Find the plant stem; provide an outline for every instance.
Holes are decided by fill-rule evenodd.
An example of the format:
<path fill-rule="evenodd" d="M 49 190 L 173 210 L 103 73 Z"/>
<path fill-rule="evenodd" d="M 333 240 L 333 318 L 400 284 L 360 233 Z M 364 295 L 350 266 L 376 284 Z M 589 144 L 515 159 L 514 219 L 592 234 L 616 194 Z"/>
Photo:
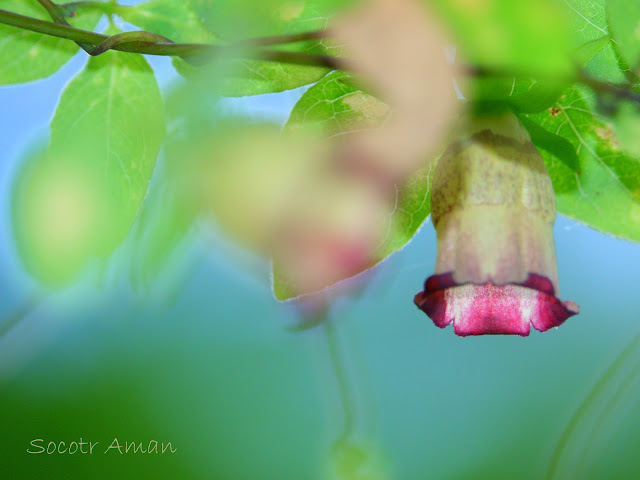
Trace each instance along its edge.
<path fill-rule="evenodd" d="M 315 31 L 250 39 L 224 45 L 184 43 L 174 43 L 162 36 L 149 32 L 140 31 L 126 32 L 111 37 L 106 35 L 75 28 L 69 25 L 64 18 L 62 7 L 67 11 L 73 11 L 72 7 L 90 7 L 99 8 L 108 13 L 115 13 L 117 8 L 124 8 L 111 3 L 105 4 L 98 2 L 78 2 L 57 6 L 49 0 L 38 0 L 58 23 L 49 22 L 17 14 L 0 9 L 0 23 L 48 35 L 75 41 L 91 55 L 98 55 L 110 49 L 126 52 L 166 56 L 179 56 L 193 63 L 203 63 L 223 56 L 244 59 L 269 61 L 346 70 L 349 70 L 342 60 L 333 56 L 269 49 L 263 47 L 320 39 L 326 36 L 325 31 Z M 630 101 L 640 105 L 640 93 L 634 91 L 632 84 L 614 84 L 598 80 L 580 71 L 575 79 L 599 92 L 609 93 L 621 99 Z M 506 72 L 493 72 L 477 66 L 467 66 L 465 70 L 468 75 L 476 76 L 493 75 L 513 75 Z"/>
<path fill-rule="evenodd" d="M 220 56 L 233 56 L 238 58 L 279 62 L 313 66 L 320 66 L 333 69 L 341 68 L 339 59 L 326 55 L 320 55 L 260 48 L 250 48 L 258 45 L 270 45 L 283 42 L 288 38 L 298 42 L 302 38 L 306 38 L 304 34 L 298 34 L 291 36 L 268 37 L 244 41 L 237 44 L 219 45 L 162 42 L 158 41 L 153 42 L 145 38 L 141 38 L 144 34 L 157 38 L 161 36 L 148 32 L 126 32 L 126 40 L 109 47 L 119 51 L 144 54 L 170 56 L 178 56 L 190 59 L 198 57 L 208 61 Z M 48 35 L 71 40 L 84 44 L 96 46 L 110 39 L 110 36 L 41 20 L 9 12 L 4 10 L 0 10 L 0 23 Z M 310 37 L 315 37 L 318 32 L 311 32 Z M 102 49 L 99 53 L 107 50 Z"/>
<path fill-rule="evenodd" d="M 243 46 L 268 46 L 302 42 L 303 41 L 316 40 L 320 40 L 326 37 L 326 32 L 323 30 L 312 31 L 299 33 L 261 37 L 235 42 L 234 45 Z"/>
<path fill-rule="evenodd" d="M 39 3 L 45 8 L 55 23 L 69 27 L 72 27 L 66 20 L 63 11 L 50 0 L 38 0 Z M 83 49 L 86 53 L 92 54 L 91 50 L 92 46 L 80 42 L 76 42 L 77 45 Z"/>
<path fill-rule="evenodd" d="M 343 408 L 344 424 L 344 429 L 341 435 L 341 439 L 349 438 L 353 434 L 356 425 L 357 411 L 357 407 L 353 390 L 353 383 L 349 377 L 349 369 L 347 359 L 339 340 L 335 328 L 328 317 L 324 323 L 325 333 L 332 365 L 336 378 Z"/>

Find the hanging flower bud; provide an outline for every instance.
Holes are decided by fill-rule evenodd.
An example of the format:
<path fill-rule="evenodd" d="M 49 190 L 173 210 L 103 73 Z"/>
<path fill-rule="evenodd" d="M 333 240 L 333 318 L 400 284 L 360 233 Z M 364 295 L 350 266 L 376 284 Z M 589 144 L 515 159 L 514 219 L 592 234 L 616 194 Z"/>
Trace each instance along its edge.
<path fill-rule="evenodd" d="M 508 334 L 529 335 L 531 323 L 540 332 L 561 324 L 569 317 L 579 312 L 578 306 L 572 301 L 562 302 L 554 296 L 558 290 L 557 271 L 552 232 L 555 216 L 554 194 L 549 176 L 541 156 L 532 143 L 528 134 L 513 114 L 476 120 L 459 140 L 451 144 L 439 161 L 434 174 L 431 198 L 432 220 L 437 233 L 436 273 L 426 280 L 424 290 L 415 296 L 415 302 L 441 329 L 453 322 L 456 335 Z"/>

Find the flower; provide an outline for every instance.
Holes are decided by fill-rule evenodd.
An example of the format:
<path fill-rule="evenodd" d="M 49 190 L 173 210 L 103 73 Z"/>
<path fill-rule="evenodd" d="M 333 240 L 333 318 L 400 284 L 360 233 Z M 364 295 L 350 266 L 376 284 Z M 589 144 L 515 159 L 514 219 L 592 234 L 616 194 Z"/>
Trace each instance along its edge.
<path fill-rule="evenodd" d="M 527 132 L 513 114 L 475 119 L 460 139 L 452 143 L 439 161 L 434 174 L 431 200 L 432 220 L 437 233 L 436 273 L 425 281 L 424 290 L 415 296 L 414 302 L 442 329 L 453 322 L 456 335 L 509 334 L 528 336 L 531 323 L 539 332 L 558 326 L 571 316 L 579 313 L 579 307 L 572 301 L 562 302 L 556 298 L 558 279 L 552 229 L 555 219 L 555 202 L 551 181 L 541 156 L 532 143 Z"/>

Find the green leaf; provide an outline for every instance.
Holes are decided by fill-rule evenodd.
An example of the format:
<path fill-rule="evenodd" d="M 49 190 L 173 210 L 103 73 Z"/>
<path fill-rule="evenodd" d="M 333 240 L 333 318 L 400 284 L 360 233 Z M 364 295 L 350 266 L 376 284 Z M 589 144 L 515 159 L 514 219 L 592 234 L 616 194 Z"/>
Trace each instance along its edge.
<path fill-rule="evenodd" d="M 626 61 L 638 75 L 640 72 L 640 3 L 636 1 L 622 0 L 608 0 L 607 5 L 607 13 L 610 29 L 618 49 Z"/>
<path fill-rule="evenodd" d="M 93 255 L 105 256 L 112 252 L 127 234 L 144 200 L 164 134 L 163 103 L 152 70 L 142 56 L 110 52 L 90 60 L 86 68 L 70 82 L 63 92 L 52 122 L 49 148 L 45 155 L 26 163 L 18 178 L 14 192 L 14 222 L 18 247 L 25 264 L 30 272 L 45 283 L 58 286 L 72 281 Z"/>
<path fill-rule="evenodd" d="M 558 135 L 556 135 L 543 128 L 535 122 L 522 114 L 519 119 L 523 125 L 528 131 L 532 141 L 538 149 L 543 149 L 554 156 L 561 161 L 574 172 L 579 172 L 580 166 L 576 148 L 566 139 Z"/>
<path fill-rule="evenodd" d="M 163 0 L 152 0 L 132 6 L 118 6 L 116 11 L 118 15 L 128 22 L 138 26 L 145 30 L 162 35 L 177 43 L 220 43 L 220 39 L 205 27 L 201 18 L 191 7 L 191 2 L 187 1 Z"/>
<path fill-rule="evenodd" d="M 452 2 L 448 0 L 428 0 L 449 26 L 460 46 L 461 53 L 469 62 L 503 71 L 511 71 L 521 74 L 534 75 L 538 74 L 559 75 L 572 73 L 569 61 L 570 47 L 567 23 L 562 10 L 554 0 L 523 1 L 517 0 L 488 0 L 480 2 Z"/>
<path fill-rule="evenodd" d="M 285 129 L 292 131 L 311 125 L 320 129 L 328 137 L 357 130 L 379 126 L 388 112 L 388 107 L 377 99 L 362 91 L 356 87 L 347 73 L 339 71 L 327 76 L 307 91 L 293 108 Z M 435 161 L 415 173 L 397 187 L 396 209 L 389 219 L 388 234 L 376 253 L 376 257 L 379 262 L 401 248 L 409 242 L 430 213 L 430 189 L 432 172 L 435 167 Z M 273 288 L 275 297 L 279 300 L 286 300 L 296 296 L 295 287 L 277 265 L 273 264 Z"/>
<path fill-rule="evenodd" d="M 220 44 L 261 36 L 278 35 L 306 32 L 326 28 L 329 16 L 339 3 L 318 0 L 303 2 L 276 0 L 257 2 L 250 0 L 227 2 L 219 0 L 193 0 L 182 2 L 175 2 L 167 0 L 154 0 L 123 10 L 123 17 L 143 28 L 166 36 L 175 41 L 186 41 Z M 242 60 L 228 60 L 222 67 L 219 62 L 209 66 L 195 67 L 178 58 L 174 58 L 173 63 L 179 73 L 189 79 L 209 81 L 221 94 L 231 96 L 253 95 L 281 91 L 316 82 L 328 73 L 329 69 L 323 67 L 295 65 L 283 63 Z M 290 44 L 280 49 L 318 54 L 339 54 L 339 49 L 331 47 L 320 41 L 306 41 Z"/>
<path fill-rule="evenodd" d="M 26 82 L 46 77 L 54 73 L 64 65 L 80 48 L 70 40 L 52 37 L 5 25 L 0 25 L 0 85 L 6 85 Z M 43 20 L 52 21 L 46 10 L 35 1 L 13 0 L 0 0 L 0 9 Z M 93 30 L 102 14 L 94 10 L 85 10 L 79 12 L 77 16 L 68 20 L 74 27 L 87 30 Z"/>
<path fill-rule="evenodd" d="M 185 204 L 183 199 L 171 184 L 169 179 L 162 178 L 160 183 L 150 193 L 144 204 L 136 225 L 131 266 L 131 276 L 133 288 L 142 289 L 149 289 L 153 281 L 164 271 L 171 259 L 173 254 L 182 243 L 194 222 L 196 211 Z"/>
<path fill-rule="evenodd" d="M 579 64 L 583 65 L 587 73 L 603 81 L 619 83 L 627 80 L 623 71 L 629 68 L 621 68 L 620 58 L 610 37 L 605 9 L 605 0 L 565 0 L 569 16 L 570 23 L 573 34 L 573 44 L 576 49 L 574 56 Z"/>
<path fill-rule="evenodd" d="M 181 85 L 165 94 L 165 115 L 167 126 L 167 134 L 161 159 L 157 164 L 147 197 L 134 226 L 131 249 L 130 275 L 132 286 L 139 290 L 149 290 L 154 282 L 163 274 L 175 270 L 170 268 L 184 246 L 201 207 L 192 200 L 193 189 L 184 179 L 187 171 L 202 175 L 203 170 L 200 165 L 194 165 L 194 153 L 203 138 L 209 138 L 215 130 L 211 123 L 219 120 L 215 106 L 212 101 L 218 100 L 210 92 L 197 90 L 188 85 Z"/>
<path fill-rule="evenodd" d="M 510 109 L 515 112 L 534 113 L 541 111 L 553 105 L 568 86 L 567 82 L 561 81 L 538 81 L 532 78 L 495 76 L 475 78 L 472 83 L 472 95 L 478 110 L 485 111 Z"/>
<path fill-rule="evenodd" d="M 228 41 L 235 41 L 255 37 L 274 35 L 281 33 L 289 33 L 310 31 L 327 27 L 328 17 L 348 6 L 352 0 L 237 0 L 231 2 L 224 0 L 185 0 L 200 16 L 206 28 Z"/>
<path fill-rule="evenodd" d="M 630 102 L 622 102 L 619 106 L 617 111 L 613 119 L 617 136 L 625 151 L 630 155 L 636 158 L 640 158 L 640 106 Z"/>
<path fill-rule="evenodd" d="M 593 95 L 587 88 L 573 87 L 566 91 L 554 107 L 543 113 L 527 117 L 552 134 L 565 138 L 578 153 L 579 169 L 574 171 L 539 144 L 552 179 L 556 197 L 557 208 L 560 213 L 583 222 L 598 230 L 631 240 L 640 241 L 640 160 L 626 154 L 619 144 L 611 124 L 596 114 Z"/>

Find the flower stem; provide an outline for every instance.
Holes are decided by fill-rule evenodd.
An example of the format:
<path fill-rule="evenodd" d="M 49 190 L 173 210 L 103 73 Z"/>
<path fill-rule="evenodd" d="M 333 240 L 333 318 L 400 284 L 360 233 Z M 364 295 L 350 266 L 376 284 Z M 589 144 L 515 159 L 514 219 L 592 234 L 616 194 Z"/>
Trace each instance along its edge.
<path fill-rule="evenodd" d="M 354 390 L 352 381 L 349 377 L 349 371 L 347 358 L 339 339 L 335 328 L 332 324 L 331 320 L 327 318 L 324 324 L 325 333 L 329 350 L 329 354 L 337 382 L 343 408 L 344 427 L 341 436 L 342 440 L 351 437 L 355 430 L 357 414 L 356 396 Z"/>

